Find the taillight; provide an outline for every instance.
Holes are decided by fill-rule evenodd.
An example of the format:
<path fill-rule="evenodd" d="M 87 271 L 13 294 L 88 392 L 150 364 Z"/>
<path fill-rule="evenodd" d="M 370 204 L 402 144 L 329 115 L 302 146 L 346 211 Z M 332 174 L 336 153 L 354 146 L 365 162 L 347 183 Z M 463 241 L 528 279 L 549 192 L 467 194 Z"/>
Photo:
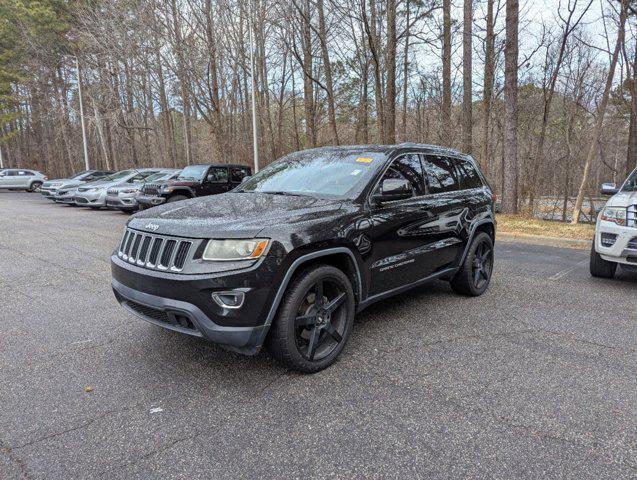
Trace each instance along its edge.
<path fill-rule="evenodd" d="M 43 176 L 45 177 L 43 178 L 45 181 L 49 179 L 48 178 L 47 176 Z"/>
<path fill-rule="evenodd" d="M 492 200 L 494 203 L 497 202 L 497 194 L 493 193 L 492 194 Z"/>

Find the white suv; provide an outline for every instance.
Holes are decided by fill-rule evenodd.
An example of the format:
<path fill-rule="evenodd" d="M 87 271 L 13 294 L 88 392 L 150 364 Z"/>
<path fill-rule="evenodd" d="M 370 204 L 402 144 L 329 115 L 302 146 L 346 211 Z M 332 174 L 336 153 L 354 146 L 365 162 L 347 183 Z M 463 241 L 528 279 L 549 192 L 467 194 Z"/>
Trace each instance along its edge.
<path fill-rule="evenodd" d="M 637 267 L 637 169 L 629 177 L 619 190 L 614 184 L 602 184 L 602 193 L 606 195 L 612 195 L 599 215 L 597 220 L 595 236 L 591 252 L 590 263 L 590 272 L 594 277 L 613 278 L 618 264 Z"/>

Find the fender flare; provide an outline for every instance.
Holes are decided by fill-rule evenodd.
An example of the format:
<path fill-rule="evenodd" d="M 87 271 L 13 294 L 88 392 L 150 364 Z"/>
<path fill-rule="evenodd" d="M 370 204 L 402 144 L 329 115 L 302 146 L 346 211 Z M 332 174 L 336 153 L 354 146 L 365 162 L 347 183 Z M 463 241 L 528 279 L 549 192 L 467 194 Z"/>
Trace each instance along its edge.
<path fill-rule="evenodd" d="M 295 272 L 304 264 L 312 260 L 323 257 L 335 254 L 346 254 L 351 258 L 356 270 L 357 284 L 353 287 L 359 292 L 359 298 L 362 293 L 362 279 L 359 265 L 353 253 L 349 248 L 343 247 L 333 247 L 306 254 L 301 256 L 294 261 L 287 270 L 282 282 L 278 289 L 267 316 L 264 325 L 269 328 L 273 321 L 283 296 Z"/>
<path fill-rule="evenodd" d="M 167 199 L 174 195 L 178 195 L 183 193 L 187 193 L 187 195 L 184 195 L 190 198 L 195 198 L 196 196 L 192 189 L 189 187 L 177 187 L 175 190 L 171 191 L 169 196 L 166 197 Z"/>
<path fill-rule="evenodd" d="M 473 224 L 463 253 L 459 263 L 458 262 L 458 267 L 462 266 L 465 260 L 474 237 L 476 231 L 479 226 L 489 224 L 493 227 L 494 231 L 494 244 L 495 242 L 495 237 L 496 223 L 493 217 L 489 215 L 489 217 L 483 219 Z"/>

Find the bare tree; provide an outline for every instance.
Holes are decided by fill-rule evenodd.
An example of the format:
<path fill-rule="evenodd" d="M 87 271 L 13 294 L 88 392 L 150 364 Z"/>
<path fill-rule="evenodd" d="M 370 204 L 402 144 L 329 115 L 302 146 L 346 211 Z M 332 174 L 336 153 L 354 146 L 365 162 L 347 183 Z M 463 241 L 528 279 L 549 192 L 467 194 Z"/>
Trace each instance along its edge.
<path fill-rule="evenodd" d="M 502 212 L 507 214 L 518 213 L 518 200 L 517 177 L 519 168 L 518 163 L 518 51 L 519 0 L 506 0 L 506 33 L 505 56 L 505 84 L 504 88 L 505 100 L 505 115 L 503 165 L 504 169 L 503 176 L 504 182 L 502 196 Z"/>

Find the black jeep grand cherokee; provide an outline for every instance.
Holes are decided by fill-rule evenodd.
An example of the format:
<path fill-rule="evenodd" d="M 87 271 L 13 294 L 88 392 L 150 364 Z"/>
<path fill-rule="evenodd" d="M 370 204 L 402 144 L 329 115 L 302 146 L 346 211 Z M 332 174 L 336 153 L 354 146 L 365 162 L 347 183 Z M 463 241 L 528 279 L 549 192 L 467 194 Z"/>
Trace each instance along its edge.
<path fill-rule="evenodd" d="M 486 291 L 492 275 L 495 226 L 492 192 L 472 158 L 450 150 L 425 145 L 405 144 L 396 146 L 368 146 L 323 148 L 293 153 L 272 164 L 229 193 L 160 206 L 134 215 L 112 260 L 113 288 L 118 301 L 130 312 L 154 324 L 216 342 L 232 350 L 253 355 L 265 344 L 276 358 L 292 368 L 312 373 L 330 365 L 344 348 L 352 328 L 355 313 L 374 302 L 436 279 L 448 279 L 456 293 L 477 296 Z"/>

